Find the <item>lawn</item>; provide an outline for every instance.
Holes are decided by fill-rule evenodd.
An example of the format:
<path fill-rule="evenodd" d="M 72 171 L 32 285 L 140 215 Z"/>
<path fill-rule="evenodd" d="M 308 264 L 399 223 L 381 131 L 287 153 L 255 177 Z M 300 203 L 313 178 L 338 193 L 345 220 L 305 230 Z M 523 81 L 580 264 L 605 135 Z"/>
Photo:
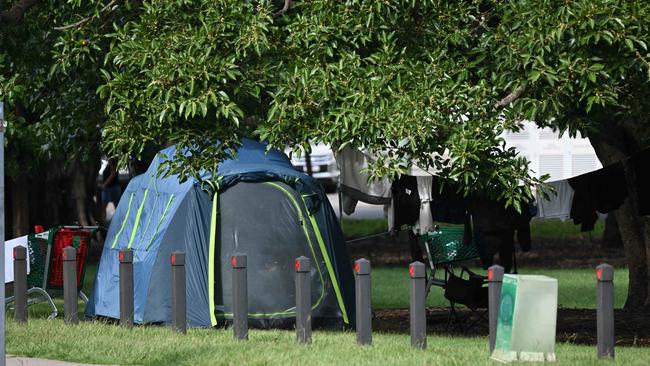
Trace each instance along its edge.
<path fill-rule="evenodd" d="M 405 335 L 389 334 L 373 334 L 373 347 L 356 347 L 354 332 L 314 332 L 312 345 L 305 346 L 295 345 L 295 334 L 290 331 L 271 330 L 267 331 L 254 330 L 250 331 L 250 340 L 246 342 L 234 340 L 230 331 L 222 329 L 192 329 L 185 335 L 176 334 L 167 328 L 153 326 L 130 329 L 98 323 L 85 323 L 75 326 L 67 326 L 59 319 L 52 321 L 33 319 L 26 326 L 7 321 L 7 352 L 13 354 L 88 363 L 110 364 L 165 365 L 179 364 L 192 365 L 351 365 L 494 365 L 498 363 L 488 360 L 486 338 L 445 337 L 432 335 L 428 336 L 428 348 L 424 351 L 411 349 L 409 337 Z M 595 347 L 558 344 L 556 351 L 559 365 L 592 365 L 596 363 Z M 650 365 L 650 352 L 643 348 L 618 347 L 616 351 L 617 362 L 626 365 Z"/>
<path fill-rule="evenodd" d="M 544 238 L 563 239 L 581 237 L 587 235 L 595 237 L 601 237 L 604 230 L 604 220 L 598 220 L 593 231 L 585 233 L 580 231 L 580 226 L 574 225 L 571 220 L 565 221 L 561 221 L 558 219 L 550 219 L 538 220 L 536 219 L 531 221 L 530 225 L 531 229 L 531 234 L 533 238 Z M 387 231 L 387 223 L 385 219 L 372 219 L 364 220 L 342 219 L 342 229 L 347 238 L 355 238 L 382 233 Z"/>
<path fill-rule="evenodd" d="M 185 337 L 160 326 L 139 326 L 130 330 L 114 325 L 97 322 L 83 322 L 76 326 L 67 326 L 62 322 L 63 305 L 60 296 L 56 300 L 60 313 L 58 320 L 46 321 L 49 309 L 45 304 L 29 307 L 29 323 L 25 325 L 13 323 L 13 313 L 8 311 L 7 334 L 7 352 L 11 354 L 88 363 L 154 365 L 169 364 L 214 365 L 244 364 L 249 365 L 288 364 L 303 364 L 317 365 L 344 364 L 367 365 L 379 363 L 413 365 L 493 365 L 497 363 L 489 360 L 485 338 L 454 337 L 429 334 L 427 351 L 411 350 L 409 336 L 403 334 L 373 333 L 373 347 L 356 347 L 354 333 L 315 331 L 313 344 L 308 346 L 295 346 L 295 335 L 292 331 L 272 330 L 251 330 L 249 342 L 234 341 L 230 331 L 222 329 L 191 329 Z M 595 269 L 546 269 L 520 268 L 520 274 L 543 274 L 559 279 L 559 305 L 563 308 L 595 308 Z M 374 309 L 408 307 L 408 275 L 406 267 L 375 267 L 372 272 L 373 304 Z M 596 361 L 594 347 L 558 343 L 556 351 L 559 365 L 593 365 Z M 650 353 L 646 348 L 617 347 L 617 362 L 632 365 L 650 365 Z M 369 235 L 385 230 L 385 220 L 369 220 L 360 226 L 349 220 L 343 220 L 347 237 Z M 549 224 L 543 223 L 532 226 L 541 237 L 558 231 L 565 236 L 581 235 L 560 221 Z M 622 307 L 627 292 L 627 269 L 616 269 L 616 307 Z M 439 288 L 434 287 L 428 297 L 428 305 L 435 307 L 448 306 Z M 96 265 L 88 265 L 83 291 L 90 293 L 96 270 Z M 80 303 L 80 317 L 84 305 Z"/>
<path fill-rule="evenodd" d="M 542 274 L 558 279 L 558 303 L 560 308 L 595 308 L 595 289 L 596 285 L 595 270 L 590 268 L 580 269 L 552 269 L 528 268 L 519 268 L 519 274 Z M 372 270 L 373 307 L 378 308 L 407 308 L 409 299 L 409 279 L 407 269 L 396 267 L 379 267 Z M 627 295 L 628 281 L 627 269 L 615 269 L 615 305 L 618 309 L 623 307 Z M 448 306 L 448 302 L 444 299 L 442 289 L 433 286 L 428 298 L 428 306 L 437 307 L 443 307 Z M 477 272 L 485 274 L 485 271 L 478 269 L 472 269 Z"/>
<path fill-rule="evenodd" d="M 131 330 L 99 322 L 83 322 L 77 326 L 66 326 L 60 318 L 53 321 L 46 320 L 48 309 L 43 304 L 29 308 L 29 325 L 16 324 L 10 319 L 7 324 L 7 352 L 11 354 L 98 364 L 136 364 L 141 365 L 174 364 L 210 365 L 245 364 L 259 365 L 276 364 L 374 364 L 378 363 L 432 365 L 496 364 L 488 360 L 485 338 L 453 337 L 429 334 L 427 351 L 411 350 L 408 335 L 387 333 L 375 333 L 373 347 L 356 347 L 354 333 L 315 331 L 313 344 L 309 346 L 294 346 L 295 335 L 292 331 L 268 330 L 251 330 L 249 343 L 232 340 L 232 332 L 222 329 L 193 329 L 185 336 L 179 335 L 166 328 L 157 326 L 137 327 Z M 546 270 L 522 268 L 521 273 L 545 274 L 559 279 L 559 301 L 561 307 L 594 308 L 594 269 Z M 408 308 L 408 276 L 405 268 L 391 267 L 378 267 L 373 270 L 373 308 Z M 595 347 L 559 343 L 556 350 L 560 365 L 592 365 L 595 361 Z M 650 353 L 647 349 L 617 347 L 617 361 L 625 364 L 650 365 Z M 617 307 L 622 306 L 627 286 L 627 271 L 622 269 L 616 271 Z M 428 299 L 429 306 L 447 306 L 440 289 L 434 288 Z M 95 266 L 89 266 L 84 288 L 90 289 L 95 270 Z M 63 311 L 62 303 L 58 297 L 59 311 Z M 14 314 L 7 312 L 9 319 Z"/>

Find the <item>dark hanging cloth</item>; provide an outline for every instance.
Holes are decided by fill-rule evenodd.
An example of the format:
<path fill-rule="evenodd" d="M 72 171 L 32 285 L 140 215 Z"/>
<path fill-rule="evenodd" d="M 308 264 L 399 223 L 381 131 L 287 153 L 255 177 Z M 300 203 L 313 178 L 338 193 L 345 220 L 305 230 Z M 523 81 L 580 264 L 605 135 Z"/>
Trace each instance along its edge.
<path fill-rule="evenodd" d="M 645 149 L 631 158 L 630 162 L 635 174 L 635 183 L 638 200 L 638 214 L 643 216 L 650 215 L 650 149 Z"/>
<path fill-rule="evenodd" d="M 438 177 L 433 177 L 432 188 L 432 198 L 430 203 L 433 221 L 454 224 L 464 224 L 466 220 L 468 209 L 468 199 L 458 192 L 458 187 L 455 183 L 448 181 L 443 183 Z"/>
<path fill-rule="evenodd" d="M 470 206 L 474 227 L 474 234 L 483 266 L 486 269 L 493 264 L 495 254 L 499 253 L 500 264 L 507 273 L 512 270 L 515 236 L 523 252 L 531 249 L 530 220 L 534 215 L 534 211 L 530 205 L 525 205 L 520 213 L 511 207 L 505 209 L 505 203 L 481 198 L 472 199 Z"/>
<path fill-rule="evenodd" d="M 394 214 L 394 229 L 399 230 L 404 225 L 414 225 L 419 218 L 420 208 L 420 201 L 416 177 L 403 175 L 397 180 L 393 182 L 392 191 Z"/>
<path fill-rule="evenodd" d="M 570 215 L 575 225 L 581 224 L 581 231 L 590 231 L 594 229 L 594 225 L 598 217 L 596 212 L 607 213 L 620 207 L 627 195 L 626 181 L 622 163 L 620 162 L 605 167 L 601 169 L 575 177 L 568 180 L 569 184 L 575 191 Z"/>

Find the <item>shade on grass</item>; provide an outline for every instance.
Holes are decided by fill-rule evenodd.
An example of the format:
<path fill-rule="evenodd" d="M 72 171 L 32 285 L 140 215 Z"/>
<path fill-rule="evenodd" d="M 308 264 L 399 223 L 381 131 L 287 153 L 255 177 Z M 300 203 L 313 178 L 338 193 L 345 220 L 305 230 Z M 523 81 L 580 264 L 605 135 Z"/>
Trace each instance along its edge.
<path fill-rule="evenodd" d="M 313 344 L 305 346 L 295 344 L 295 332 L 275 330 L 264 331 L 251 330 L 249 341 L 235 341 L 230 330 L 216 329 L 191 329 L 186 336 L 175 333 L 168 328 L 152 326 L 130 329 L 98 323 L 83 323 L 76 326 L 67 326 L 60 320 L 49 321 L 42 319 L 33 319 L 27 325 L 17 324 L 12 321 L 7 322 L 7 351 L 11 354 L 79 362 L 103 364 L 173 365 L 375 365 L 494 365 L 488 358 L 486 338 L 474 338 L 429 336 L 427 350 L 411 350 L 409 337 L 405 335 L 387 334 L 374 334 L 372 346 L 360 347 L 356 345 L 355 334 L 350 332 L 314 332 Z M 559 344 L 556 350 L 559 365 L 593 365 L 597 361 L 594 347 Z M 650 353 L 647 349 L 618 347 L 616 356 L 618 363 L 628 365 L 650 365 Z"/>
<path fill-rule="evenodd" d="M 593 231 L 585 233 L 580 231 L 580 226 L 574 225 L 572 221 L 562 221 L 558 219 L 533 219 L 530 224 L 532 237 L 540 239 L 543 238 L 550 238 L 558 240 L 585 237 L 583 236 L 602 237 L 605 225 L 603 220 L 598 220 Z M 366 219 L 360 220 L 343 218 L 342 223 L 342 228 L 344 233 L 347 238 L 354 238 L 367 236 L 388 231 L 387 222 L 385 219 Z"/>
<path fill-rule="evenodd" d="M 595 308 L 596 284 L 595 269 L 557 269 L 519 268 L 519 274 L 533 274 L 546 275 L 558 279 L 559 292 L 558 296 L 559 308 Z M 372 270 L 373 307 L 378 309 L 385 308 L 407 308 L 409 299 L 409 279 L 407 267 L 379 267 Z M 615 304 L 616 308 L 622 308 L 627 297 L 628 279 L 628 269 L 616 269 L 615 274 Z M 434 286 L 427 299 L 428 306 L 439 307 L 446 307 L 450 305 L 444 297 L 442 289 Z M 485 274 L 485 271 L 478 269 L 472 269 L 478 273 Z"/>

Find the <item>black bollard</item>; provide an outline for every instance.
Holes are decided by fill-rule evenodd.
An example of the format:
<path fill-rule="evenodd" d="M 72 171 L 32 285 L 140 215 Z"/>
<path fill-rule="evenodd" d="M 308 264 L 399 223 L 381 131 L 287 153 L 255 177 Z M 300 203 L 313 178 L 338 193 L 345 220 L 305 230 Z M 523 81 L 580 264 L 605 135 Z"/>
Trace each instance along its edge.
<path fill-rule="evenodd" d="M 247 281 L 247 256 L 243 254 L 234 254 L 231 259 L 232 269 L 232 285 L 233 307 L 233 334 L 235 339 L 244 340 L 248 340 L 248 304 Z"/>
<path fill-rule="evenodd" d="M 76 256 L 77 252 L 74 247 L 69 246 L 64 248 L 63 257 L 64 303 L 64 320 L 66 324 L 78 324 L 78 300 L 77 271 L 77 263 Z"/>
<path fill-rule="evenodd" d="M 614 270 L 612 266 L 607 264 L 602 264 L 596 267 L 597 279 L 597 352 L 598 358 L 615 358 L 614 314 L 614 283 L 613 285 Z"/>
<path fill-rule="evenodd" d="M 27 322 L 27 266 L 26 255 L 27 257 L 26 247 L 18 246 L 13 249 L 14 265 L 14 300 L 15 310 L 14 314 L 16 322 L 23 323 Z"/>
<path fill-rule="evenodd" d="M 119 251 L 119 262 L 120 260 L 119 273 L 120 311 L 120 324 L 129 328 L 133 327 L 134 321 L 134 294 L 133 271 L 133 252 L 129 249 Z"/>
<path fill-rule="evenodd" d="M 296 309 L 296 338 L 298 343 L 307 344 L 311 343 L 312 339 L 311 312 L 311 277 L 310 279 L 311 266 L 310 259 L 306 257 L 302 256 L 295 260 Z"/>
<path fill-rule="evenodd" d="M 186 314 L 186 284 L 185 261 L 185 253 L 181 252 L 173 252 L 171 256 L 172 295 L 172 326 L 174 330 L 180 333 L 186 334 L 187 327 Z"/>
<path fill-rule="evenodd" d="M 409 273 L 411 278 L 410 291 L 410 320 L 411 342 L 412 347 L 416 348 L 425 349 L 427 345 L 426 340 L 426 282 L 425 267 L 423 263 L 417 261 L 410 264 L 409 269 Z"/>
<path fill-rule="evenodd" d="M 498 317 L 498 313 L 500 304 L 500 296 L 504 273 L 504 268 L 498 265 L 494 265 L 488 268 L 488 297 L 489 325 L 489 348 L 490 354 L 494 351 L 496 339 L 496 333 Z"/>
<path fill-rule="evenodd" d="M 357 338 L 357 343 L 360 345 L 372 345 L 372 321 L 371 298 L 371 278 L 370 274 L 371 270 L 371 262 L 363 258 L 355 261 L 355 281 L 356 289 L 355 293 L 356 301 L 356 316 Z"/>

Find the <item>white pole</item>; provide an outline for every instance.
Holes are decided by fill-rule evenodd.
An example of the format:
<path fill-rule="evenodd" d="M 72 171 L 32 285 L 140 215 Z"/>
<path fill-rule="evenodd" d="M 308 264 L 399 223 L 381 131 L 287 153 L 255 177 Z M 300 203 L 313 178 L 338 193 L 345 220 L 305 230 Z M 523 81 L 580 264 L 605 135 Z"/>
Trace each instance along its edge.
<path fill-rule="evenodd" d="M 0 253 L 0 301 L 2 301 L 2 308 L 0 312 L 0 366 L 5 366 L 6 362 L 5 339 L 5 312 L 6 308 L 5 301 L 5 227 L 5 211 L 4 200 L 5 196 L 4 173 L 4 134 L 5 130 L 4 107 L 3 102 L 0 102 L 0 242 L 1 246 Z"/>

